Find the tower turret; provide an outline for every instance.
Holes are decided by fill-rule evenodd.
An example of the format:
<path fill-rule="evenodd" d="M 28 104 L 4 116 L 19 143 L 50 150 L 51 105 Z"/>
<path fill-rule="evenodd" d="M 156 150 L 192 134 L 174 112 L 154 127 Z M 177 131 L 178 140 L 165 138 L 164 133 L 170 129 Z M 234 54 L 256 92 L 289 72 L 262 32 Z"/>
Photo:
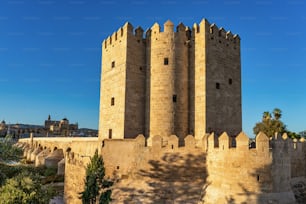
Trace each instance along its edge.
<path fill-rule="evenodd" d="M 164 23 L 164 28 L 162 32 L 158 24 L 154 24 L 149 32 L 147 32 L 147 93 L 149 93 L 149 101 L 147 108 L 150 112 L 147 115 L 147 135 L 153 136 L 156 135 L 168 135 L 175 134 L 179 136 L 181 143 L 188 132 L 188 50 L 186 28 L 182 23 L 177 26 L 176 32 L 174 32 L 174 24 L 169 20 Z"/>

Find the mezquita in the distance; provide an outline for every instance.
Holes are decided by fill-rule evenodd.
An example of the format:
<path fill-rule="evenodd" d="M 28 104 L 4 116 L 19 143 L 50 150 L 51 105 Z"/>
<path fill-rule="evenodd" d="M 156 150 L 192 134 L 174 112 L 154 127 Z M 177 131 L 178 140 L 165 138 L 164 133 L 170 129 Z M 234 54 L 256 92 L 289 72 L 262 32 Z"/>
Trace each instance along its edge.
<path fill-rule="evenodd" d="M 84 128 L 79 128 L 77 123 L 70 123 L 66 117 L 60 120 L 52 120 L 50 114 L 47 119 L 44 121 L 44 125 L 21 124 L 20 123 L 12 124 L 7 124 L 5 120 L 2 120 L 0 124 L 0 137 L 5 137 L 6 135 L 10 135 L 16 139 L 29 137 L 31 132 L 35 134 L 35 136 L 42 137 L 95 137 L 98 135 L 98 131 L 94 129 Z"/>

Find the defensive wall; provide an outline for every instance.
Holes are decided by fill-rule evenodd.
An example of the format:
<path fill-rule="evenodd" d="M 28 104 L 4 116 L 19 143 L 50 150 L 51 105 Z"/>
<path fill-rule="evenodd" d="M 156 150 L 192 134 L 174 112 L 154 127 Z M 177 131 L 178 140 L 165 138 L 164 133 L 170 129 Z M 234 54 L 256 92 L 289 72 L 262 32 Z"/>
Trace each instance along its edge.
<path fill-rule="evenodd" d="M 173 135 L 164 137 L 156 136 L 146 139 L 143 135 L 139 135 L 134 139 L 106 139 L 101 142 L 96 138 L 33 138 L 33 142 L 29 139 L 23 139 L 19 141 L 24 147 L 32 143 L 37 146 L 28 151 L 33 153 L 37 147 L 43 146 L 51 149 L 55 147 L 64 149 L 65 166 L 65 203 L 81 203 L 78 193 L 83 190 L 86 165 L 97 148 L 103 157 L 106 170 L 107 177 L 115 180 L 112 203 L 166 203 L 170 202 L 179 203 L 297 203 L 296 198 L 304 203 L 305 195 L 299 190 L 306 187 L 305 176 L 306 172 L 305 151 L 305 145 L 304 140 L 294 140 L 288 139 L 286 134 L 269 139 L 265 134 L 261 133 L 256 136 L 256 142 L 251 145 L 248 137 L 243 132 L 235 137 L 229 137 L 226 132 L 219 136 L 212 134 L 203 136 L 201 142 L 197 142 L 192 135 L 185 137 L 185 146 L 181 147 L 177 136 Z"/>
<path fill-rule="evenodd" d="M 40 138 L 31 136 L 33 137 L 29 138 L 19 139 L 19 143 L 16 145 L 23 149 L 24 153 L 24 157 L 29 161 L 34 162 L 35 166 L 45 165 L 48 167 L 54 167 L 58 168 L 58 174 L 65 174 L 65 185 L 64 187 L 65 203 L 82 203 L 79 199 L 79 193 L 83 191 L 86 172 L 86 167 L 91 158 L 94 154 L 95 150 L 98 149 L 100 144 L 97 137 L 87 138 L 83 137 L 77 138 L 68 137 L 70 138 L 60 137 L 44 137 Z"/>

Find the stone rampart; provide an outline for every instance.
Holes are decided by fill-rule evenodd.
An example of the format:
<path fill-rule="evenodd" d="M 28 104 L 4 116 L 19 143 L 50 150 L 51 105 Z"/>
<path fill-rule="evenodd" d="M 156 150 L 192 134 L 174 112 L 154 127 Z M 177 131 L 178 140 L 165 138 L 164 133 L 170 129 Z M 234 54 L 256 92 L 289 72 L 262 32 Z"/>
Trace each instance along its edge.
<path fill-rule="evenodd" d="M 176 135 L 164 136 L 156 136 L 145 139 L 144 135 L 139 135 L 134 139 L 107 139 L 100 141 L 96 138 L 67 139 L 51 138 L 33 138 L 33 148 L 27 143 L 31 140 L 19 140 L 27 145 L 23 145 L 25 151 L 39 152 L 36 147 L 45 147 L 38 155 L 51 148 L 64 149 L 65 161 L 61 161 L 60 170 L 65 164 L 65 199 L 67 203 L 80 203 L 79 194 L 84 188 L 85 168 L 97 148 L 103 157 L 107 177 L 116 180 L 113 192 L 113 203 L 131 202 L 137 200 L 142 203 L 158 202 L 193 203 L 274 203 L 295 203 L 294 193 L 291 186 L 297 186 L 301 180 L 305 178 L 305 145 L 304 140 L 294 140 L 288 139 L 286 134 L 269 138 L 263 133 L 258 134 L 255 139 L 255 146 L 243 132 L 236 136 L 228 136 L 227 132 L 218 136 L 212 133 L 203 137 L 201 142 L 197 142 L 193 136 L 189 135 L 185 137 L 184 146 L 179 146 L 179 139 Z"/>

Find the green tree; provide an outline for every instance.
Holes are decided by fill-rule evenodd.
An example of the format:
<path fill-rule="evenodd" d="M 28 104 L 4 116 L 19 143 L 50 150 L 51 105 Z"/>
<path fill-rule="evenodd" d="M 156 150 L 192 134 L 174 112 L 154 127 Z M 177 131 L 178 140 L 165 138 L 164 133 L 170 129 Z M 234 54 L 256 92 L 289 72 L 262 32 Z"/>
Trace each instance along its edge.
<path fill-rule="evenodd" d="M 280 109 L 276 108 L 273 111 L 273 118 L 270 112 L 266 111 L 263 114 L 262 121 L 257 123 L 256 123 L 253 129 L 254 134 L 257 135 L 260 131 L 265 133 L 267 136 L 272 137 L 276 132 L 282 134 L 285 132 L 286 132 L 286 127 L 285 125 L 280 119 L 282 115 L 282 111 Z"/>
<path fill-rule="evenodd" d="M 2 141 L 0 141 L 0 153 L 1 157 L 0 158 L 0 162 L 3 161 L 11 161 L 11 160 L 15 161 L 19 160 L 22 156 L 22 151 L 21 149 L 14 146 L 13 147 L 13 143 L 10 139 L 6 138 Z"/>
<path fill-rule="evenodd" d="M 288 137 L 293 138 L 291 139 L 295 138 L 299 139 L 301 136 L 298 134 L 294 132 L 287 130 L 286 125 L 280 120 L 282 115 L 282 111 L 278 108 L 275 108 L 272 113 L 272 115 L 270 112 L 266 111 L 263 113 L 262 120 L 261 122 L 256 123 L 253 129 L 254 134 L 256 135 L 260 132 L 264 132 L 267 136 L 272 137 L 276 132 L 281 134 L 286 133 L 287 133 Z M 273 118 L 272 116 L 273 113 Z"/>
<path fill-rule="evenodd" d="M 263 118 L 262 116 L 263 119 L 261 120 L 265 121 L 269 121 L 271 119 L 271 115 L 270 112 L 266 111 L 263 113 Z"/>
<path fill-rule="evenodd" d="M 289 137 L 293 139 L 300 139 L 301 137 L 301 135 L 297 133 L 289 131 L 287 131 L 288 138 Z"/>
<path fill-rule="evenodd" d="M 34 203 L 38 203 L 47 204 L 52 197 L 54 197 L 55 193 L 51 188 L 45 187 L 40 184 L 40 180 L 37 175 L 31 173 L 25 172 L 27 173 L 22 173 L 13 178 L 7 179 L 5 184 L 0 189 L 0 197 L 1 203 L 6 204 L 19 204 Z"/>
<path fill-rule="evenodd" d="M 49 203 L 50 198 L 51 198 L 55 195 L 55 191 L 51 187 L 43 186 L 42 184 L 48 177 L 42 178 L 46 168 L 36 168 L 33 166 L 28 165 L 24 165 L 20 163 L 17 165 L 11 165 L 6 162 L 14 161 L 18 162 L 22 156 L 22 150 L 14 146 L 12 140 L 7 137 L 5 140 L 0 141 L 0 204 L 27 203 Z"/>
<path fill-rule="evenodd" d="M 280 119 L 282 115 L 282 111 L 278 108 L 275 108 L 273 111 L 273 115 L 275 120 L 279 120 Z"/>
<path fill-rule="evenodd" d="M 95 204 L 98 199 L 100 204 L 108 204 L 111 200 L 111 192 L 112 192 L 110 188 L 113 184 L 113 182 L 105 179 L 105 171 L 103 159 L 102 157 L 98 155 L 98 151 L 96 150 L 94 155 L 91 159 L 90 163 L 87 165 L 86 172 L 86 177 L 84 191 L 80 193 L 81 195 L 82 202 L 85 204 Z"/>

